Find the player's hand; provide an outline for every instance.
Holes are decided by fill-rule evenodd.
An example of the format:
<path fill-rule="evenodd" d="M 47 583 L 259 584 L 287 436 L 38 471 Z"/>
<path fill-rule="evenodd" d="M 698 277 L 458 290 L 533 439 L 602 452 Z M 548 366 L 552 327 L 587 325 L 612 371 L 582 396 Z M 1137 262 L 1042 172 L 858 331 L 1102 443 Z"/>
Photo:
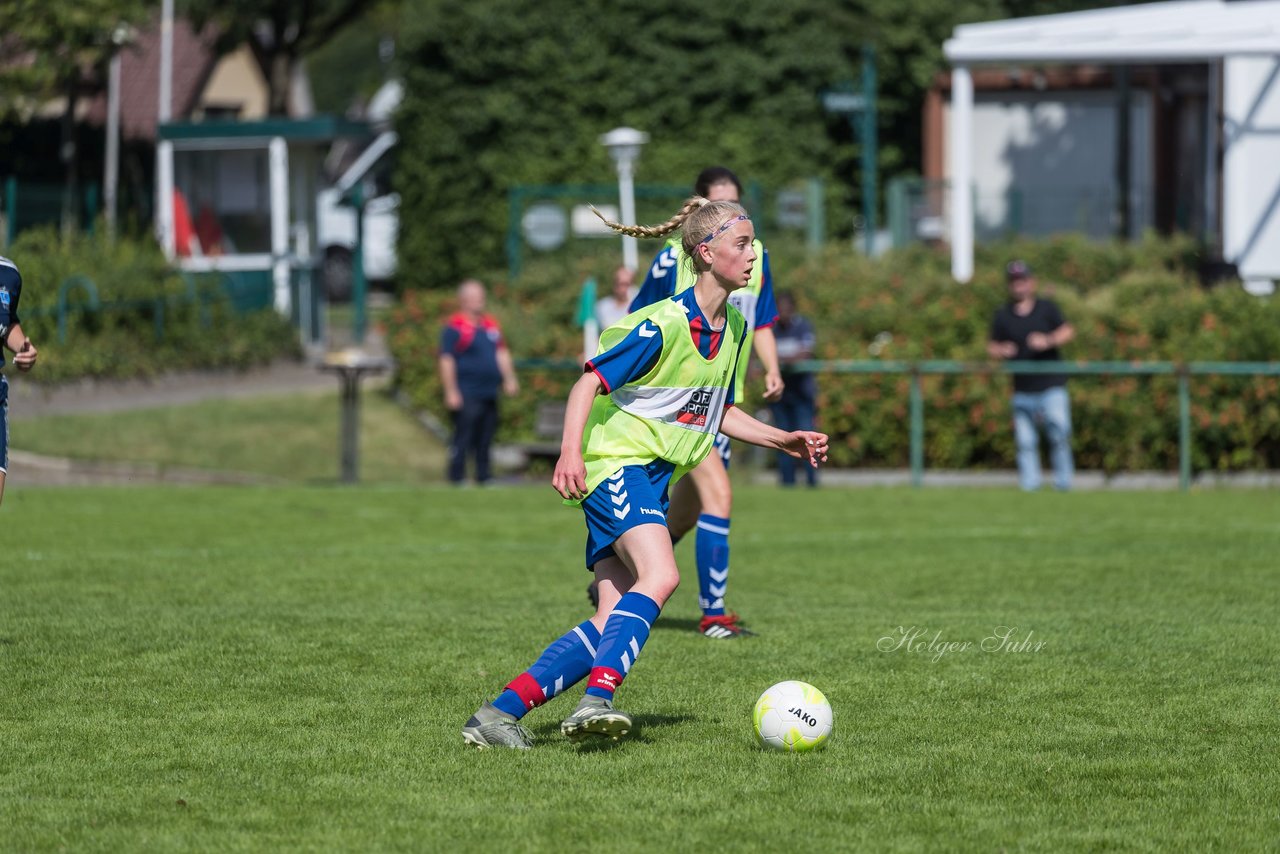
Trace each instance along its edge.
<path fill-rule="evenodd" d="M 1000 358 L 1009 359 L 1016 357 L 1018 349 L 1016 343 L 1009 341 L 996 342 L 996 349 Z"/>
<path fill-rule="evenodd" d="M 518 393 L 520 388 L 518 380 L 513 377 L 503 381 L 503 391 L 507 396 L 512 397 Z"/>
<path fill-rule="evenodd" d="M 790 456 L 807 461 L 811 465 L 816 468 L 819 464 L 827 460 L 829 439 L 827 435 L 816 431 L 796 431 L 788 435 L 789 439 L 782 449 Z"/>
<path fill-rule="evenodd" d="M 775 402 L 780 399 L 785 387 L 785 384 L 780 372 L 776 371 L 767 372 L 764 379 L 765 387 L 763 396 L 766 401 Z"/>
<path fill-rule="evenodd" d="M 445 390 L 445 403 L 446 407 L 449 411 L 454 412 L 461 410 L 463 406 L 463 399 L 461 393 L 458 391 Z"/>
<path fill-rule="evenodd" d="M 1028 335 L 1027 340 L 1027 345 L 1030 350 L 1037 352 L 1042 352 L 1050 348 L 1051 345 L 1048 337 L 1045 333 L 1033 332 Z"/>
<path fill-rule="evenodd" d="M 30 371 L 34 366 L 38 357 L 38 351 L 28 338 L 12 359 L 14 364 L 20 371 Z"/>
<path fill-rule="evenodd" d="M 557 462 L 552 479 L 552 485 L 563 498 L 573 500 L 580 500 L 586 496 L 586 474 L 585 465 L 580 452 L 578 453 L 563 453 Z"/>

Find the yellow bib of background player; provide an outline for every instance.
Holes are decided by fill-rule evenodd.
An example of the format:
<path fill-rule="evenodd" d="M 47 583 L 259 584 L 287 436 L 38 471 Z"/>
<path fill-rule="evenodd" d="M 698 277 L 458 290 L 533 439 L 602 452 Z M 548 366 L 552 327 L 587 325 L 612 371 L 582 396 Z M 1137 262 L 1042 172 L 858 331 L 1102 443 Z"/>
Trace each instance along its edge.
<path fill-rule="evenodd" d="M 756 306 L 762 287 L 764 263 L 764 251 L 762 243 L 757 239 L 752 242 L 757 258 L 748 285 L 733 292 L 729 297 L 729 305 L 737 309 L 746 321 L 743 352 L 749 356 L 739 360 L 735 381 L 735 400 L 739 403 L 745 400 L 745 382 L 754 331 Z M 665 246 L 673 250 L 676 261 L 676 278 L 673 295 L 693 286 L 697 277 L 683 250 L 681 238 L 669 238 Z"/>
<path fill-rule="evenodd" d="M 648 464 L 659 458 L 676 464 L 672 483 L 704 459 L 712 447 L 720 425 L 745 333 L 745 320 L 735 308 L 726 305 L 726 322 L 720 347 L 714 359 L 704 359 L 693 342 L 688 317 L 681 305 L 667 298 L 634 313 L 602 333 L 598 353 L 603 353 L 617 344 L 637 327 L 640 335 L 662 333 L 663 348 L 650 373 L 595 399 L 584 431 L 583 454 L 587 476 L 587 494 L 624 466 Z"/>

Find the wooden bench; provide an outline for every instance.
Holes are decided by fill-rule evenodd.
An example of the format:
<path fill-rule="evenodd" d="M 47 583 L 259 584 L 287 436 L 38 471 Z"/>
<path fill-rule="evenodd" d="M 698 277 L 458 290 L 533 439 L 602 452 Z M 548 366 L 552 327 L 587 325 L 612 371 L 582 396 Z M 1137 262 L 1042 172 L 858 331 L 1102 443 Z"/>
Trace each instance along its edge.
<path fill-rule="evenodd" d="M 535 460 L 548 460 L 553 467 L 559 457 L 566 405 L 564 402 L 546 402 L 538 405 L 535 415 L 533 440 L 515 445 L 524 457 L 525 467 Z"/>

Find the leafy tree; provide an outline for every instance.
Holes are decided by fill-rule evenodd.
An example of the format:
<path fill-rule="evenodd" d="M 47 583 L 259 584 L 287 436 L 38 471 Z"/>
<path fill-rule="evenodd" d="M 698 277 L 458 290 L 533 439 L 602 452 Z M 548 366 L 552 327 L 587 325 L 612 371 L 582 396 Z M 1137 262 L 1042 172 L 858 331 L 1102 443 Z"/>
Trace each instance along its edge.
<path fill-rule="evenodd" d="M 215 21 L 221 29 L 222 47 L 238 45 L 248 41 L 263 60 L 269 91 L 269 112 L 273 115 L 285 115 L 290 82 L 301 59 L 326 44 L 375 5 L 375 0 L 199 0 L 183 0 L 182 9 L 198 26 Z"/>
<path fill-rule="evenodd" d="M 407 0 L 402 55 L 408 93 L 397 120 L 402 139 L 397 186 L 402 198 L 400 242 L 402 284 L 410 286 L 447 286 L 474 269 L 499 265 L 508 216 L 507 191 L 515 185 L 542 183 L 610 183 L 614 172 L 597 136 L 615 126 L 630 125 L 651 133 L 641 164 L 643 182 L 687 186 L 698 170 L 714 161 L 729 164 L 745 177 L 773 187 L 806 175 L 826 177 L 829 186 L 847 188 L 839 201 L 850 214 L 858 199 L 853 185 L 859 151 L 846 120 L 824 113 L 818 95 L 822 89 L 857 77 L 863 42 L 877 47 L 880 169 L 889 175 L 912 169 L 919 162 L 922 95 L 944 64 L 940 46 L 958 23 L 1009 17 L 1009 11 L 1056 11 L 1088 5 L 1075 0 L 814 0 L 761 0 L 747 4 L 701 4 L 660 0 L 634 5 L 588 0 Z"/>
<path fill-rule="evenodd" d="M 347 27 L 328 43 L 306 57 L 308 74 L 317 109 L 322 112 L 345 113 L 354 103 L 366 101 L 391 75 L 398 35 L 402 24 L 402 4 L 397 0 L 379 0 L 357 23 Z"/>
<path fill-rule="evenodd" d="M 7 60 L 0 67 L 0 109 L 26 116 L 51 99 L 63 97 L 62 142 L 59 154 L 65 169 L 64 222 L 74 222 L 78 150 L 75 115 L 78 99 L 101 91 L 105 84 L 105 67 L 118 46 L 112 36 L 120 26 L 139 22 L 148 14 L 148 0 L 12 0 L 0 5 L 0 40 Z"/>
<path fill-rule="evenodd" d="M 507 215 L 506 192 L 515 185 L 541 183 L 611 183 L 615 172 L 597 137 L 617 125 L 632 125 L 652 134 L 642 161 L 643 182 L 687 186 L 698 170 L 712 161 L 730 163 L 744 175 L 768 184 L 819 173 L 834 178 L 830 123 L 818 100 L 820 87 L 851 76 L 858 45 L 846 43 L 843 13 L 817 0 L 701 6 L 691 16 L 689 4 L 663 0 L 642 4 L 616 4 L 600 0 L 549 0 L 532 7 L 520 0 L 443 0 L 410 7 L 404 52 L 408 97 L 396 121 L 403 138 L 397 186 L 401 194 L 401 267 L 406 284 L 443 286 L 469 271 L 499 262 Z"/>

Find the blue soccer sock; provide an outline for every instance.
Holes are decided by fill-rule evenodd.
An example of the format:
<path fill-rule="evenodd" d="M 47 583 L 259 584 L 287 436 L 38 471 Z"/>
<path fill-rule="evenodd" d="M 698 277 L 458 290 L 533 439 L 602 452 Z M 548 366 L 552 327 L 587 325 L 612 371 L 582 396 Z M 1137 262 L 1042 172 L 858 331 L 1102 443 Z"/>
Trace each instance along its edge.
<path fill-rule="evenodd" d="M 511 681 L 492 704 L 500 710 L 519 719 L 536 706 L 541 705 L 587 676 L 600 646 L 601 634 L 590 621 L 586 621 L 568 632 L 549 646 L 529 669 Z"/>
<path fill-rule="evenodd" d="M 620 600 L 608 619 L 601 635 L 599 650 L 591 667 L 586 694 L 610 699 L 635 662 L 650 633 L 653 624 L 660 612 L 660 606 L 652 599 L 640 593 L 628 592 Z"/>
<path fill-rule="evenodd" d="M 725 614 L 724 599 L 727 588 L 730 549 L 728 540 L 730 525 L 730 519 L 702 513 L 698 519 L 695 547 L 699 589 L 699 604 L 705 616 L 719 616 Z"/>

